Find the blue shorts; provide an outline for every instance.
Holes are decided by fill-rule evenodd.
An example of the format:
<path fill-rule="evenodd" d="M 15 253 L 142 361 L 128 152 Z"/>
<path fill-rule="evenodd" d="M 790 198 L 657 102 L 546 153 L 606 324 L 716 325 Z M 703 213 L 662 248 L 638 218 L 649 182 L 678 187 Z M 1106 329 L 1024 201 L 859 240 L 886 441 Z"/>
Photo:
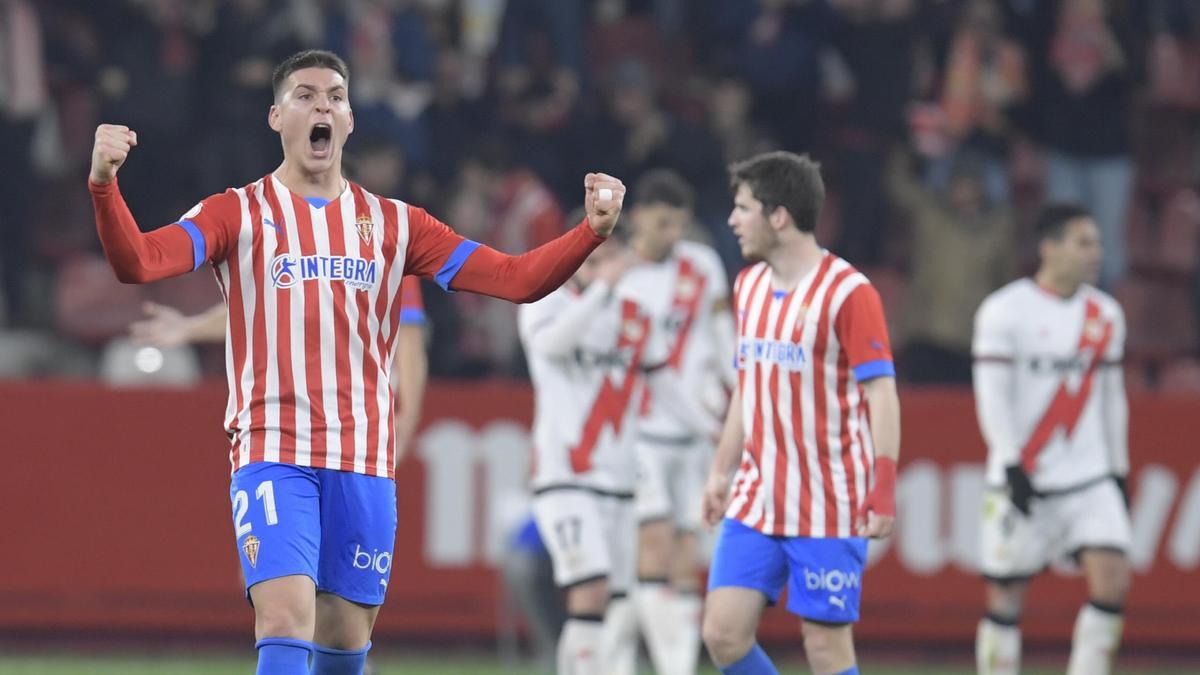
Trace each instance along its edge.
<path fill-rule="evenodd" d="M 397 521 L 395 484 L 391 479 L 347 472 L 268 462 L 250 464 L 233 473 L 230 491 L 236 540 L 247 591 L 256 583 L 283 576 L 303 574 L 313 579 L 318 591 L 332 593 L 351 601 L 368 605 L 382 605 L 390 578 Z"/>
<path fill-rule="evenodd" d="M 728 517 L 722 523 L 713 555 L 708 584 L 709 591 L 722 587 L 744 587 L 762 592 L 773 606 L 776 602 L 786 582 L 788 586 L 787 610 L 803 618 L 828 623 L 850 623 L 858 620 L 863 575 L 868 543 L 865 538 L 821 538 L 769 536 Z"/>

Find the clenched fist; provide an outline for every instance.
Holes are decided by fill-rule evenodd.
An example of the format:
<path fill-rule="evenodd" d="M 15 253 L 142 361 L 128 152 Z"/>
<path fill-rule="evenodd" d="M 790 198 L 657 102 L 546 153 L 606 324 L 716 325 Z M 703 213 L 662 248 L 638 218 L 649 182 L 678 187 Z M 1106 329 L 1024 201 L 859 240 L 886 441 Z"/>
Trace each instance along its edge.
<path fill-rule="evenodd" d="M 585 198 L 584 202 L 590 226 L 598 236 L 607 237 L 612 233 L 621 210 L 626 189 L 623 183 L 618 179 L 603 173 L 590 173 L 585 176 Z"/>
<path fill-rule="evenodd" d="M 125 161 L 132 148 L 137 145 L 137 133 L 123 125 L 100 124 L 96 130 L 92 156 L 92 164 L 89 178 L 94 184 L 102 185 L 111 182 L 115 177 L 118 170 Z"/>

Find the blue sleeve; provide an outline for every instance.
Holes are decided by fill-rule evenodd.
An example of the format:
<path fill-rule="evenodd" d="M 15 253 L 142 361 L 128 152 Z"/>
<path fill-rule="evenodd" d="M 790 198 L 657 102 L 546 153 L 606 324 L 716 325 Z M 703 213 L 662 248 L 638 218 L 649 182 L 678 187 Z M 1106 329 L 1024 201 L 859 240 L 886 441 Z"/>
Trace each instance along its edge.
<path fill-rule="evenodd" d="M 399 318 L 400 325 L 424 325 L 426 318 L 424 311 L 418 308 L 406 308 L 401 310 Z"/>
<path fill-rule="evenodd" d="M 178 224 L 186 231 L 191 240 L 193 248 L 193 271 L 200 268 L 204 263 L 206 256 L 206 242 L 203 234 L 193 221 L 189 220 L 181 220 Z"/>
<path fill-rule="evenodd" d="M 895 377 L 895 370 L 893 362 L 887 359 L 880 359 L 863 363 L 853 368 L 856 379 L 861 382 L 884 376 Z"/>
<path fill-rule="evenodd" d="M 452 292 L 449 286 L 463 265 L 480 245 L 479 243 L 471 240 L 463 240 L 450 255 L 443 266 L 434 276 L 434 281 L 445 291 Z"/>

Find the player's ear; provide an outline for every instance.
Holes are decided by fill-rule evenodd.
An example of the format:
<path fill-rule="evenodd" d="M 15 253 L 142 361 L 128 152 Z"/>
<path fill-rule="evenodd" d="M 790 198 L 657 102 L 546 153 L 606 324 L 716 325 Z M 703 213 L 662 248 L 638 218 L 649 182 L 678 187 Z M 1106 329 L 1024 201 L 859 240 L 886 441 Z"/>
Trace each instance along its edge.
<path fill-rule="evenodd" d="M 281 112 L 278 105 L 272 104 L 269 109 L 268 114 L 268 123 L 271 129 L 277 132 L 281 132 Z"/>
<path fill-rule="evenodd" d="M 790 217 L 786 209 L 782 206 L 776 206 L 769 215 L 768 219 L 773 229 L 777 231 L 781 231 L 785 228 L 791 225 L 790 221 Z"/>
<path fill-rule="evenodd" d="M 353 132 L 354 128 L 354 120 L 353 109 L 348 109 L 349 117 L 349 124 L 347 132 L 347 136 L 348 135 Z"/>

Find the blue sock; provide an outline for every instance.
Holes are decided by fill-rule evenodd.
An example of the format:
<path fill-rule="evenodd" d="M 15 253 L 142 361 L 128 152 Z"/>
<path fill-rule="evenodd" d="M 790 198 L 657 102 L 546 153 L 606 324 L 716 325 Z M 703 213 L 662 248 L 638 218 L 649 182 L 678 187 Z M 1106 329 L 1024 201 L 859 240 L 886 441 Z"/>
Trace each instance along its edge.
<path fill-rule="evenodd" d="M 367 654 L 371 646 L 369 641 L 366 646 L 358 650 L 340 650 L 313 644 L 314 654 L 310 671 L 312 675 L 361 675 L 365 666 Z"/>
<path fill-rule="evenodd" d="M 256 675 L 307 675 L 309 671 L 308 661 L 314 647 L 310 642 L 294 638 L 272 637 L 260 640 L 255 644 L 258 651 L 258 661 Z"/>
<path fill-rule="evenodd" d="M 778 671 L 759 644 L 755 643 L 747 654 L 735 663 L 718 668 L 723 675 L 778 675 Z"/>
<path fill-rule="evenodd" d="M 834 675 L 860 675 L 859 671 L 856 665 L 848 669 Z"/>

